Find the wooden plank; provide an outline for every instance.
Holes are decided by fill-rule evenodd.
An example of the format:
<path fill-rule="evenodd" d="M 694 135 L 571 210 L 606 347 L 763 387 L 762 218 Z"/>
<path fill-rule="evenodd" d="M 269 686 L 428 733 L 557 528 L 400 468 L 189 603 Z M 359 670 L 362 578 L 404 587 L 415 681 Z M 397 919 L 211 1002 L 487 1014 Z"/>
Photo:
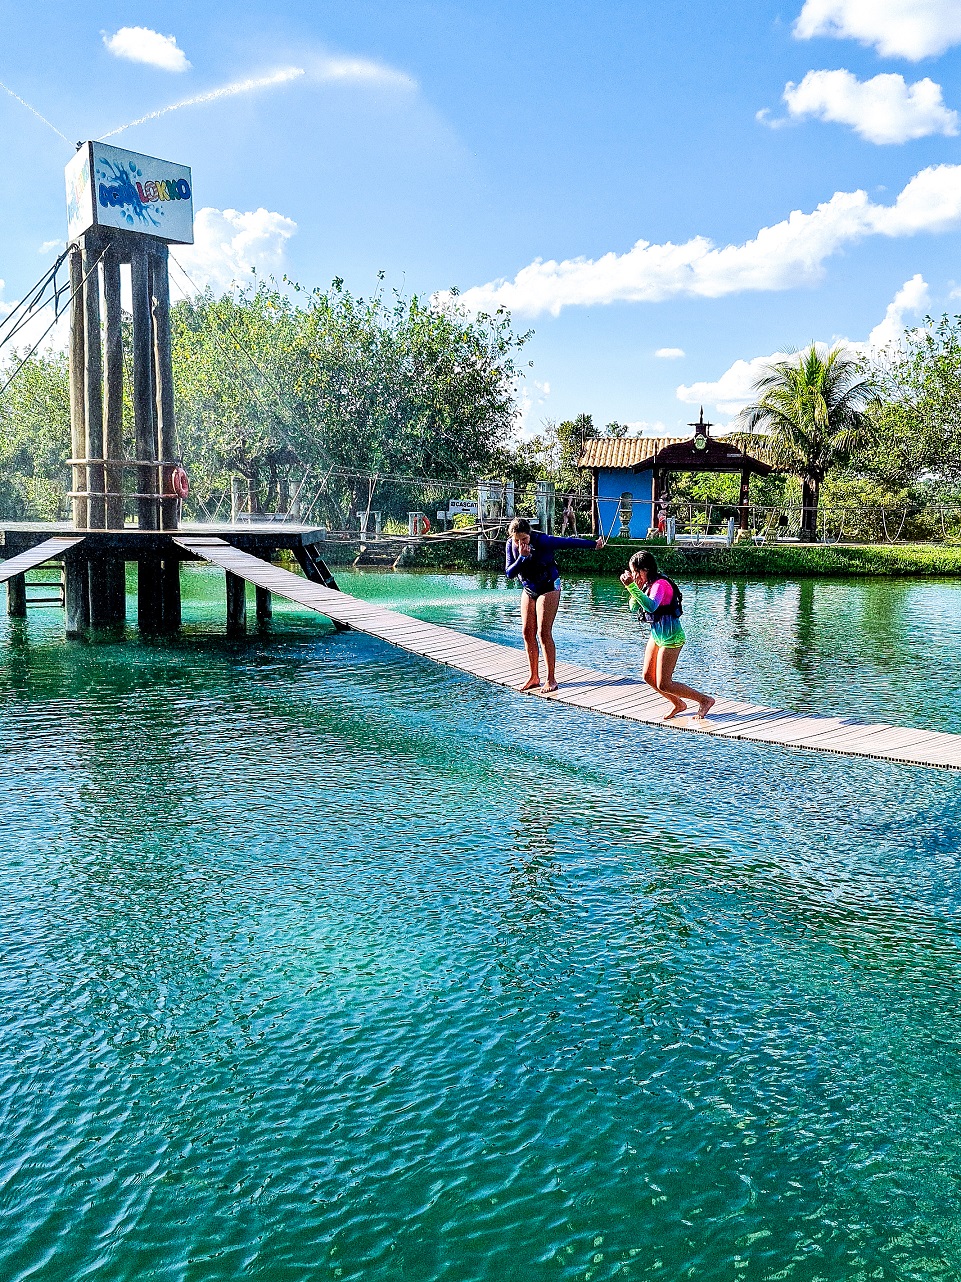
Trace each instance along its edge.
<path fill-rule="evenodd" d="M 73 245 L 69 255 L 69 276 L 71 292 L 70 311 L 69 371 L 71 435 L 72 458 L 79 459 L 86 457 L 84 361 L 84 306 L 82 282 L 83 278 L 82 255 L 79 246 Z M 73 523 L 76 529 L 85 529 L 88 523 L 88 503 L 86 497 L 74 497 L 72 501 Z M 72 477 L 72 490 L 79 493 L 87 490 L 86 469 L 82 464 L 73 464 L 71 469 Z"/>
<path fill-rule="evenodd" d="M 665 721 L 666 700 L 638 677 L 603 673 L 572 663 L 557 664 L 558 692 L 544 695 L 535 690 L 530 694 L 557 703 L 662 728 L 803 750 L 867 757 L 961 770 L 961 736 L 861 722 L 849 717 L 826 717 L 720 698 L 708 719 L 701 719 L 693 712 Z M 508 688 L 520 685 L 528 670 L 525 651 L 419 620 L 327 588 L 273 566 L 220 540 L 183 536 L 175 540 L 181 547 L 239 576 L 407 652 Z"/>
<path fill-rule="evenodd" d="M 147 246 L 138 240 L 131 250 L 133 398 L 136 458 L 147 461 L 158 459 L 153 378 L 153 342 L 148 253 Z M 145 464 L 137 470 L 139 493 L 145 496 L 138 499 L 138 522 L 141 529 L 159 529 L 159 504 L 157 498 L 157 468 Z M 145 592 L 140 596 L 149 614 L 149 603 L 144 599 L 149 585 L 145 582 Z"/>
<path fill-rule="evenodd" d="M 84 537 L 81 533 L 75 536 L 56 536 L 20 554 L 0 563 L 0 584 L 59 556 L 69 549 L 82 542 Z"/>

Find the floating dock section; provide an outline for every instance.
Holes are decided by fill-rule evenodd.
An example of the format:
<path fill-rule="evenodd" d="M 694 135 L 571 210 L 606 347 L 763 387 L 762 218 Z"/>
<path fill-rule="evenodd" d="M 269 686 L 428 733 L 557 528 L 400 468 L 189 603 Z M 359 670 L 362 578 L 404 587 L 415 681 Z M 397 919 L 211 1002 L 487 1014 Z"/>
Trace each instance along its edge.
<path fill-rule="evenodd" d="M 664 722 L 665 700 L 638 678 L 611 675 L 568 663 L 557 664 L 558 692 L 538 698 L 662 728 L 828 753 L 961 771 L 961 735 L 862 722 L 850 717 L 812 716 L 719 698 L 707 720 L 688 715 Z M 529 673 L 524 651 L 468 636 L 440 625 L 424 622 L 295 575 L 233 546 L 218 537 L 171 536 L 183 552 L 221 568 L 229 575 L 255 584 L 262 593 L 276 593 L 348 627 L 381 639 L 396 647 L 506 687 L 518 687 Z"/>

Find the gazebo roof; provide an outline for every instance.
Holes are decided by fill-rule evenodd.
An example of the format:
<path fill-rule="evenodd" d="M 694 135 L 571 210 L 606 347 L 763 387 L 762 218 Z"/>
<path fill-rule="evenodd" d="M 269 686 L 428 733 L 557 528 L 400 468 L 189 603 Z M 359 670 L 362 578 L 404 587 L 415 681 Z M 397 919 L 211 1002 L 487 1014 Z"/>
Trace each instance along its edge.
<path fill-rule="evenodd" d="M 661 471 L 748 472 L 767 476 L 773 469 L 771 464 L 747 454 L 733 443 L 722 438 L 705 436 L 706 444 L 699 449 L 695 445 L 696 436 L 684 438 L 608 438 L 587 440 L 577 467 L 589 469 L 625 469 L 638 473 L 656 468 Z"/>
<path fill-rule="evenodd" d="M 683 438 L 622 437 L 617 438 L 590 439 L 585 442 L 583 452 L 578 462 L 578 468 L 632 469 L 653 457 L 661 447 L 682 443 Z"/>
<path fill-rule="evenodd" d="M 666 441 L 658 443 L 663 446 L 648 458 L 634 465 L 632 471 L 639 472 L 655 468 L 662 471 L 731 472 L 747 472 L 766 476 L 774 470 L 771 464 L 749 454 L 730 441 L 708 436 L 704 438 L 706 442 L 700 449 L 695 446 L 696 436 L 680 441 Z"/>

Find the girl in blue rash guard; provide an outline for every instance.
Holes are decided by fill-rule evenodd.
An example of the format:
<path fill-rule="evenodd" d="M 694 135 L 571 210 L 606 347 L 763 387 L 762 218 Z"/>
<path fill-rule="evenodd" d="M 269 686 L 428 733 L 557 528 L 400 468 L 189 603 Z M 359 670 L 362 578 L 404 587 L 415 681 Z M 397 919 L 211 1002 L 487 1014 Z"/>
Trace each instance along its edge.
<path fill-rule="evenodd" d="M 660 573 L 654 556 L 649 551 L 637 552 L 630 558 L 629 567 L 620 577 L 631 599 L 631 609 L 640 609 L 651 628 L 651 636 L 647 643 L 643 679 L 672 704 L 664 719 L 671 719 L 687 710 L 687 699 L 698 704 L 696 716 L 706 718 L 715 699 L 675 680 L 673 674 L 686 636 L 680 622 L 681 609 L 680 592 L 672 582 Z"/>
<path fill-rule="evenodd" d="M 505 570 L 508 578 L 519 578 L 523 586 L 521 614 L 524 641 L 531 675 L 519 689 L 526 691 L 540 687 L 538 638 L 543 649 L 547 672 L 547 681 L 542 693 L 552 693 L 558 689 L 555 674 L 556 650 L 552 635 L 552 627 L 559 605 L 561 581 L 553 550 L 560 547 L 604 547 L 604 540 L 552 536 L 539 532 L 532 532 L 530 522 L 523 518 L 514 518 L 508 529 Z"/>

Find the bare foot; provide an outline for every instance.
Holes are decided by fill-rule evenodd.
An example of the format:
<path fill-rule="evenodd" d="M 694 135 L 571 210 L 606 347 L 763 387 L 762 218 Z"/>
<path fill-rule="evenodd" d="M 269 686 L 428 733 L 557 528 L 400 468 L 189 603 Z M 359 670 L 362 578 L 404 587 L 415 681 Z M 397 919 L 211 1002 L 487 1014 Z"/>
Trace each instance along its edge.
<path fill-rule="evenodd" d="M 671 711 L 665 714 L 663 718 L 665 720 L 670 720 L 687 711 L 687 707 L 686 703 L 681 703 L 672 707 Z"/>
<path fill-rule="evenodd" d="M 540 687 L 541 683 L 537 676 L 530 676 L 524 685 L 518 687 L 519 691 L 523 692 Z"/>
<path fill-rule="evenodd" d="M 541 692 L 543 694 L 548 694 L 556 692 L 558 688 L 558 685 L 556 681 L 548 681 Z"/>
<path fill-rule="evenodd" d="M 703 719 L 707 717 L 710 710 L 714 705 L 716 701 L 713 697 L 707 697 L 699 702 L 697 716 Z"/>

